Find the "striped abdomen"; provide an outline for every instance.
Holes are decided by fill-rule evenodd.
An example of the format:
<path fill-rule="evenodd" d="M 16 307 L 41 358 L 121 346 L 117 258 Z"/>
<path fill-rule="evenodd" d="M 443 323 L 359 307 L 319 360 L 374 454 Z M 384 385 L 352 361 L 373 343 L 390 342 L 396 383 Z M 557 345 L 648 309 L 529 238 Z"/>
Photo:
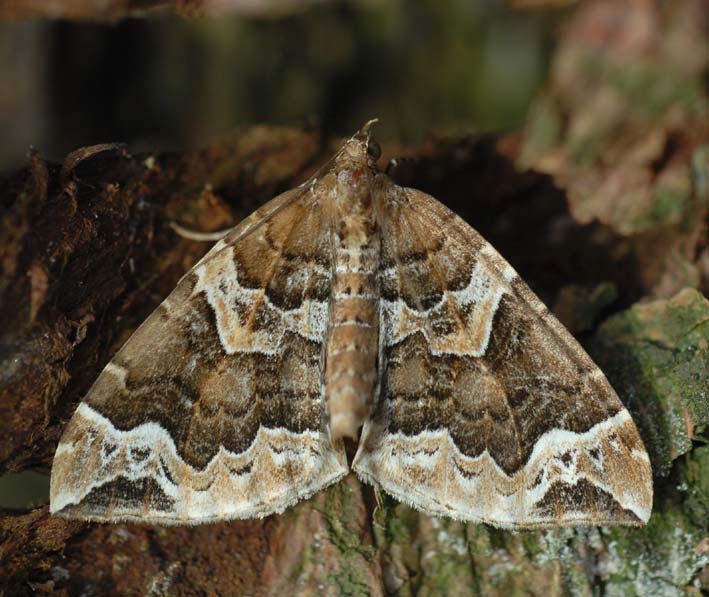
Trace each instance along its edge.
<path fill-rule="evenodd" d="M 365 211 L 344 218 L 337 236 L 338 244 L 335 251 L 336 264 L 333 282 L 329 334 L 327 342 L 325 374 L 325 390 L 330 420 L 331 437 L 335 440 L 344 436 L 356 438 L 359 429 L 371 409 L 377 378 L 377 366 L 379 301 L 376 274 L 379 257 L 379 237 L 375 232 L 371 212 Z"/>

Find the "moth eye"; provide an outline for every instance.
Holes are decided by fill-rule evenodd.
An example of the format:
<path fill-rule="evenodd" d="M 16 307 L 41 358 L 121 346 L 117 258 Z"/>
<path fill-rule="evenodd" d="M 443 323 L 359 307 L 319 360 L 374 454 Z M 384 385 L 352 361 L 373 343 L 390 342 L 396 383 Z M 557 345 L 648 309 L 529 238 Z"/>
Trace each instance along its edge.
<path fill-rule="evenodd" d="M 379 144 L 375 140 L 370 138 L 368 142 L 367 150 L 368 156 L 375 160 L 377 160 L 381 155 L 381 148 Z"/>

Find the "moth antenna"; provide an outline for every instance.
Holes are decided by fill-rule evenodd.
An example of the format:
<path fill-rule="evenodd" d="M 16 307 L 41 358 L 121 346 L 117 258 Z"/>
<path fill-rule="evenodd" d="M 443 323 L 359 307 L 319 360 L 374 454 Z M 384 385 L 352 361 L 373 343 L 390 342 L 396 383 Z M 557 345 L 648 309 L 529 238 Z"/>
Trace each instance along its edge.
<path fill-rule="evenodd" d="M 370 133 L 370 128 L 375 124 L 379 122 L 379 118 L 374 118 L 369 120 L 362 126 L 358 132 L 358 134 L 365 134 L 369 135 Z"/>
<path fill-rule="evenodd" d="M 232 228 L 224 229 L 218 231 L 208 232 L 201 232 L 186 228 L 171 220 L 169 223 L 170 228 L 180 237 L 190 240 L 204 242 L 215 242 L 222 239 L 226 234 L 232 230 Z"/>

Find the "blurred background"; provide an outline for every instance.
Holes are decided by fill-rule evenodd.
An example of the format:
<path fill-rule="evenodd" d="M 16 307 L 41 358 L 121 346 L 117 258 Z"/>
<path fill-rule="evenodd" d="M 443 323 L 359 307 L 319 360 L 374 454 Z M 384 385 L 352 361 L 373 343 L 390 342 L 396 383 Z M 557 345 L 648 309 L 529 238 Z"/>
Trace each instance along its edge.
<path fill-rule="evenodd" d="M 327 134 L 348 135 L 373 116 L 381 119 L 376 134 L 385 141 L 416 142 L 429 130 L 445 133 L 515 129 L 523 124 L 529 103 L 544 81 L 553 46 L 555 27 L 573 2 L 523 2 L 452 0 L 365 0 L 302 3 L 256 2 L 231 3 L 229 15 L 191 19 L 165 12 L 146 18 L 131 18 L 112 24 L 59 21 L 21 21 L 0 23 L 0 132 L 0 172 L 24 165 L 29 146 L 37 148 L 43 156 L 56 160 L 80 146 L 110 141 L 127 142 L 131 150 L 181 149 L 203 145 L 211 136 L 241 125 L 264 122 L 300 126 L 309 123 L 321 126 Z M 18 4 L 18 17 L 33 15 L 26 7 L 40 2 Z"/>

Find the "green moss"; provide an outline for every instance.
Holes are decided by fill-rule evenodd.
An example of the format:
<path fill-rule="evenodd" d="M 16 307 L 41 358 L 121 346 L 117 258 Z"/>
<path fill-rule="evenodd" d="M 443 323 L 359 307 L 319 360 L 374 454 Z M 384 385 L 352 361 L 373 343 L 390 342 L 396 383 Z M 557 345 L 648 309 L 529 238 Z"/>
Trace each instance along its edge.
<path fill-rule="evenodd" d="M 303 594 L 320 594 L 323 587 L 337 587 L 337 594 L 348 595 L 369 595 L 379 581 L 373 571 L 376 567 L 377 551 L 368 539 L 368 520 L 362 499 L 361 487 L 354 478 L 348 478 L 315 496 L 310 500 L 302 502 L 282 514 L 283 523 L 288 530 L 288 536 L 278 539 L 285 542 L 287 552 L 283 557 L 286 566 L 279 571 L 282 580 L 273 589 L 275 594 L 284 594 L 290 589 L 297 586 Z"/>
<path fill-rule="evenodd" d="M 476 579 L 471 566 L 465 524 L 445 519 L 427 518 L 424 524 L 431 529 L 421 536 L 421 557 L 420 564 L 423 575 L 417 594 L 422 596 L 453 595 L 476 595 Z"/>
<path fill-rule="evenodd" d="M 696 289 L 685 289 L 670 300 L 638 305 L 607 320 L 600 328 L 591 346 L 591 352 L 631 412 L 639 426 L 651 457 L 655 475 L 664 476 L 668 474 L 672 461 L 692 449 L 692 437 L 703 432 L 709 423 L 709 303 Z"/>
<path fill-rule="evenodd" d="M 680 506 L 673 497 L 668 497 L 660 507 L 655 510 L 647 527 L 636 530 L 608 528 L 602 530 L 608 553 L 599 564 L 599 573 L 605 582 L 605 594 L 609 596 L 640 595 L 686 595 L 685 589 L 709 562 L 709 555 L 696 549 L 704 536 L 704 529 L 696 526 L 684 515 Z"/>
<path fill-rule="evenodd" d="M 684 510 L 696 525 L 706 525 L 709 520 L 709 446 L 702 446 L 693 450 L 686 458 L 682 471 L 682 482 L 678 488 L 685 494 Z"/>
<path fill-rule="evenodd" d="M 649 230 L 667 226 L 688 224 L 692 229 L 695 225 L 693 211 L 693 195 L 691 166 L 687 163 L 677 163 L 664 169 L 654 187 L 652 194 L 650 208 L 639 217 L 630 223 L 633 230 L 638 231 Z"/>
<path fill-rule="evenodd" d="M 420 561 L 421 547 L 418 540 L 421 515 L 416 511 L 398 502 L 384 493 L 377 493 L 378 506 L 375 511 L 372 525 L 375 537 L 375 541 L 380 551 L 380 560 L 385 584 L 390 592 L 394 591 L 401 597 L 416 594 L 420 572 Z"/>
<path fill-rule="evenodd" d="M 370 561 L 374 559 L 376 551 L 373 546 L 362 542 L 360 522 L 356 519 L 360 514 L 360 507 L 358 501 L 354 499 L 352 484 L 343 482 L 333 485 L 325 494 L 325 506 L 323 511 L 328 532 L 328 538 L 344 556 L 356 554 Z"/>
<path fill-rule="evenodd" d="M 329 575 L 327 578 L 329 588 L 337 587 L 336 594 L 351 597 L 369 597 L 371 594 L 371 587 L 362 576 L 358 575 L 356 570 L 352 569 L 345 565 L 337 574 Z"/>

